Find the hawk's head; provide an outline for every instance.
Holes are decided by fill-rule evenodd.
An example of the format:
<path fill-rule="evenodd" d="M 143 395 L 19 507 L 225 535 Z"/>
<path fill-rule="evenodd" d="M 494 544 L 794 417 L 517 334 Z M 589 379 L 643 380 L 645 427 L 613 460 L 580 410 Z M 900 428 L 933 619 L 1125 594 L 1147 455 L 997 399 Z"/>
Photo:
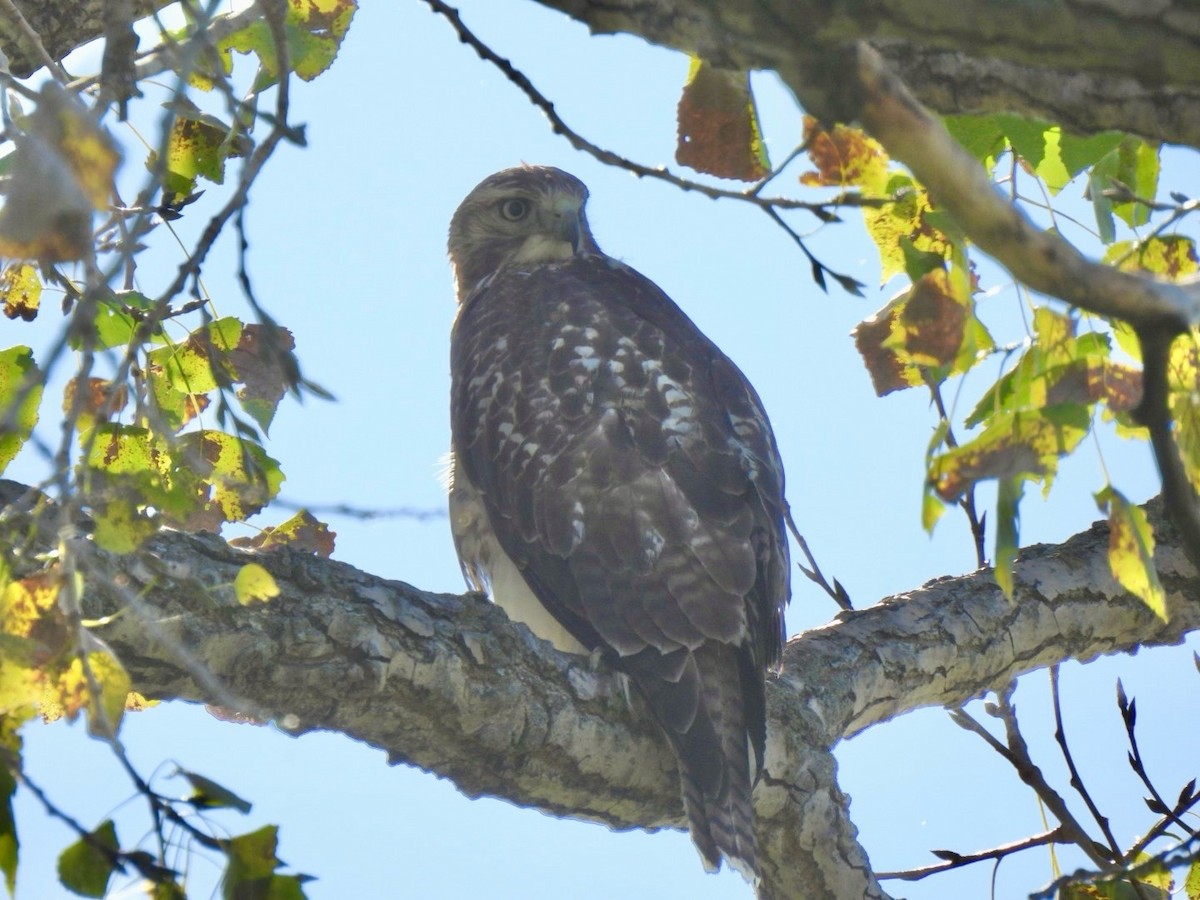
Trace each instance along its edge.
<path fill-rule="evenodd" d="M 510 264 L 529 264 L 569 259 L 572 255 L 599 252 L 587 224 L 584 208 L 588 195 L 586 186 L 572 175 L 554 167 L 523 166 L 498 172 L 477 185 L 461 204 L 452 218 L 449 237 L 449 253 L 455 276 L 458 297 L 460 304 L 481 281 Z"/>

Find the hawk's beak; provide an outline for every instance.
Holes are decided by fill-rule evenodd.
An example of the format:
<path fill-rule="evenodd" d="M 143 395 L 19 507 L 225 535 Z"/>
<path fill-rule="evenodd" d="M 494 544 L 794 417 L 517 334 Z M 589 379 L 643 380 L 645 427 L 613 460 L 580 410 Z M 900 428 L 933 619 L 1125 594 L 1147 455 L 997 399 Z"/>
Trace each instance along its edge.
<path fill-rule="evenodd" d="M 553 212 L 554 220 L 553 225 L 555 237 L 569 244 L 573 253 L 577 255 L 581 252 L 583 240 L 584 230 L 582 223 L 582 206 L 574 201 L 557 205 Z"/>

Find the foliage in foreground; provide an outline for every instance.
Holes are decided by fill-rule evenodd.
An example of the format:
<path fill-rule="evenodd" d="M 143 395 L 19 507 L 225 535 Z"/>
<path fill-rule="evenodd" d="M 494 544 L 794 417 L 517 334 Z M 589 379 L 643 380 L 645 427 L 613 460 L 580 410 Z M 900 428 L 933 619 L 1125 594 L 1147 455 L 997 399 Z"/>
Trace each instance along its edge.
<path fill-rule="evenodd" d="M 233 226 L 245 248 L 242 214 L 249 188 L 280 142 L 304 143 L 303 131 L 289 123 L 289 85 L 319 76 L 334 60 L 354 12 L 353 0 L 291 1 L 212 20 L 194 9 L 181 30 L 163 29 L 163 50 L 145 57 L 139 80 L 171 71 L 175 79 L 160 135 L 140 152 L 118 143 L 105 119 L 133 99 L 95 88 L 120 82 L 110 70 L 67 89 L 64 76 L 36 88 L 6 76 L 4 173 L 10 182 L 0 217 L 0 295 L 7 318 L 26 323 L 45 316 L 44 295 L 59 295 L 67 326 L 41 359 L 24 343 L 0 351 L 0 470 L 23 452 L 41 454 L 48 473 L 43 482 L 0 515 L 7 553 L 0 567 L 0 867 L 12 892 L 19 854 L 11 798 L 21 783 L 61 814 L 23 772 L 19 727 L 30 719 L 87 716 L 90 730 L 125 759 L 118 735 L 123 714 L 149 702 L 132 691 L 129 676 L 79 612 L 88 581 L 72 546 L 81 534 L 110 552 L 129 553 L 162 527 L 214 531 L 266 509 L 284 481 L 280 463 L 266 451 L 266 434 L 284 395 L 323 392 L 302 376 L 290 334 L 261 308 L 239 259 L 249 322 L 219 311 L 200 274 L 217 235 Z M 931 530 L 948 508 L 961 508 L 975 538 L 980 563 L 993 562 L 998 583 L 1015 603 L 1011 568 L 1019 545 L 1019 511 L 1028 485 L 1049 492 L 1063 461 L 1102 428 L 1130 441 L 1146 439 L 1136 415 L 1143 389 L 1138 343 L 1123 323 L 1056 307 L 1019 289 L 1000 299 L 979 279 L 969 240 L 929 193 L 862 131 L 808 120 L 800 154 L 810 167 L 796 181 L 800 204 L 763 193 L 793 162 L 771 169 L 745 73 L 719 72 L 696 60 L 680 103 L 678 161 L 701 173 L 751 183 L 737 198 L 758 204 L 795 239 L 822 288 L 830 277 L 851 292 L 859 283 L 816 260 L 782 214 L 801 208 L 829 226 L 856 207 L 879 251 L 882 280 L 901 285 L 887 305 L 859 325 L 853 339 L 878 396 L 913 389 L 929 392 L 933 413 L 920 521 Z M 1178 281 L 1200 270 L 1195 243 L 1177 227 L 1195 205 L 1183 197 L 1159 200 L 1159 147 L 1124 134 L 1073 137 L 1054 125 L 1007 116 L 947 119 L 951 131 L 1016 202 L 1057 228 L 1071 222 L 1053 204 L 1069 185 L 1084 186 L 1095 224 L 1073 223 L 1114 267 Z M 305 876 L 281 872 L 274 826 L 232 838 L 217 836 L 202 814 L 215 808 L 247 812 L 250 804 L 196 773 L 180 772 L 194 793 L 180 801 L 135 777 L 156 826 L 156 850 L 123 844 L 111 820 L 90 828 L 71 822 L 79 838 L 60 855 L 59 881 L 80 896 L 104 896 L 118 872 L 141 878 L 153 897 L 183 897 L 188 885 L 169 848 L 193 843 L 225 858 L 224 896 L 302 897 Z M 1155 542 L 1142 512 L 1110 481 L 1096 486 L 1095 500 L 1111 525 L 1113 577 L 1162 617 L 1166 606 L 1152 563 Z M 1200 377 L 1196 334 L 1177 339 L 1170 353 L 1169 388 L 1176 439 L 1191 481 L 1200 487 Z M 1063 884 L 1059 897 L 1162 896 L 1171 878 L 1147 844 L 1108 852 L 1105 859 L 1137 874 Z M 225 193 L 171 281 L 156 292 L 137 288 L 138 255 L 213 204 L 218 184 Z M 303 512 L 246 543 L 259 550 L 284 544 L 328 556 L 333 550 L 329 529 Z M 279 591 L 265 569 L 251 563 L 214 603 L 269 602 Z M 1164 821 L 1176 821 L 1197 802 L 1193 785 L 1170 804 L 1154 795 Z M 1000 339 L 985 321 L 1015 319 L 992 310 L 1015 302 L 1023 331 Z M 996 483 L 996 508 L 980 513 L 974 492 L 984 482 Z M 34 428 L 50 419 L 62 428 L 57 447 L 39 442 Z M 970 379 L 971 409 L 945 403 Z M 1200 875 L 1193 864 L 1183 889 L 1200 898 Z M 52 515 L 54 529 L 38 526 L 30 508 Z M 1134 706 L 1122 702 L 1132 744 Z M 50 379 L 68 367 L 73 372 L 60 389 Z"/>

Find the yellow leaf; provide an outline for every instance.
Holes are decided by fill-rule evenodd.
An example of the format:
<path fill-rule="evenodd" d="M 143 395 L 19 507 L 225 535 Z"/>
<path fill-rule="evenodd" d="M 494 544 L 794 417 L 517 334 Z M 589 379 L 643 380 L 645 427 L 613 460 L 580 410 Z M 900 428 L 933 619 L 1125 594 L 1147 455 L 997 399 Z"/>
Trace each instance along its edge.
<path fill-rule="evenodd" d="M 1167 620 L 1164 590 L 1158 578 L 1153 559 L 1155 541 L 1144 510 L 1132 504 L 1118 491 L 1109 485 L 1094 496 L 1101 511 L 1107 513 L 1110 530 L 1108 560 L 1113 577 L 1127 590 L 1138 597 L 1162 620 Z"/>
<path fill-rule="evenodd" d="M 261 565 L 254 563 L 248 563 L 240 569 L 235 579 L 234 585 L 235 593 L 239 602 L 243 605 L 248 605 L 253 602 L 266 602 L 275 597 L 280 595 L 281 591 L 271 574 Z"/>
<path fill-rule="evenodd" d="M 32 321 L 38 312 L 42 287 L 36 268 L 28 263 L 15 263 L 6 267 L 0 277 L 0 297 L 3 301 L 5 316 L 11 319 L 21 318 L 26 321 Z"/>

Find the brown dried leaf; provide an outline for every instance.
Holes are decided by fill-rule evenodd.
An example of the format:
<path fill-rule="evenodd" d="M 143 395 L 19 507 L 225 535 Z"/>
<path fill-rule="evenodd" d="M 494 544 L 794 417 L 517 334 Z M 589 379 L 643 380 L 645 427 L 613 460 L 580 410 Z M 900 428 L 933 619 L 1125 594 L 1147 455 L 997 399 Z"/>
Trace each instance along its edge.
<path fill-rule="evenodd" d="M 94 209 L 105 207 L 120 156 L 112 140 L 85 109 L 53 82 L 48 82 L 43 88 L 35 111 L 27 118 L 24 131 L 14 135 L 15 153 L 7 199 L 0 213 L 0 256 L 58 262 L 84 258 L 91 250 L 91 216 Z"/>
<path fill-rule="evenodd" d="M 679 163 L 713 176 L 755 182 L 769 174 L 770 169 L 747 72 L 716 68 L 695 57 L 677 108 L 678 137 L 676 158 Z"/>

